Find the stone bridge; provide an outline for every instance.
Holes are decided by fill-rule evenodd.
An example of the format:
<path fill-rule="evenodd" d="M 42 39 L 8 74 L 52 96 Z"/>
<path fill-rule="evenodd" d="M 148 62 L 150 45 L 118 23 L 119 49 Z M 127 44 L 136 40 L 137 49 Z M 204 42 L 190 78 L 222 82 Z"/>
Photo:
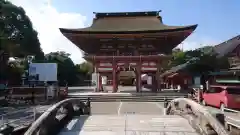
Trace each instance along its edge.
<path fill-rule="evenodd" d="M 152 97 L 146 97 L 140 100 L 136 98 L 132 100 L 127 97 L 128 100 L 119 98 L 115 101 L 113 101 L 113 97 L 101 96 L 101 101 L 99 97 L 94 99 L 72 98 L 61 101 L 51 107 L 45 112 L 25 131 L 24 135 L 52 135 L 57 134 L 61 135 L 80 134 L 126 134 L 124 135 L 140 134 L 189 135 L 238 135 L 237 131 L 232 133 L 226 130 L 224 126 L 224 116 L 220 114 L 213 115 L 209 113 L 206 108 L 187 98 L 180 98 L 174 99 L 168 102 L 168 106 L 166 103 L 162 104 L 162 98 L 155 96 L 155 102 L 151 101 L 147 101 Z M 107 102 L 107 100 L 111 100 L 111 102 Z"/>

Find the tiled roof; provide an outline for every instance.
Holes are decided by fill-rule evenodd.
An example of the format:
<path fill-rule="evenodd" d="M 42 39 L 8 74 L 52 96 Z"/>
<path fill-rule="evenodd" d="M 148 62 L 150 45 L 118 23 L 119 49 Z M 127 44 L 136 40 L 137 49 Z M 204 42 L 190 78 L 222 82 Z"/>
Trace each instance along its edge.
<path fill-rule="evenodd" d="M 240 65 L 230 68 L 230 70 L 240 70 Z"/>
<path fill-rule="evenodd" d="M 181 64 L 171 68 L 171 69 L 166 71 L 162 74 L 161 75 L 162 77 L 169 74 L 184 70 L 188 68 L 188 66 L 189 66 L 194 63 L 197 62 L 195 61 L 199 59 L 197 58 L 193 58 L 191 59 L 187 62 L 183 64 Z"/>
<path fill-rule="evenodd" d="M 220 44 L 215 46 L 214 49 L 215 52 L 218 53 L 218 57 L 226 56 L 227 55 L 232 52 L 235 48 L 237 48 L 238 45 L 240 45 L 240 35 L 239 35 L 235 37 L 234 37 L 231 39 Z"/>
<path fill-rule="evenodd" d="M 189 30 L 193 31 L 196 29 L 197 25 L 182 26 L 169 26 L 162 23 L 162 17 L 157 14 L 157 12 L 147 12 L 145 13 L 149 13 L 149 15 L 144 14 L 145 12 L 128 12 L 129 15 L 124 15 L 127 13 L 123 13 L 119 12 L 121 13 L 96 13 L 96 18 L 94 18 L 92 25 L 89 27 L 77 29 L 68 29 L 60 28 L 61 33 L 66 33 L 93 32 L 127 32 L 136 31 L 134 32 L 143 31 L 178 31 Z"/>
<path fill-rule="evenodd" d="M 169 70 L 168 70 L 162 74 L 161 75 L 162 77 L 166 75 L 180 71 L 186 69 L 189 64 L 190 63 L 186 63 L 173 67 Z"/>

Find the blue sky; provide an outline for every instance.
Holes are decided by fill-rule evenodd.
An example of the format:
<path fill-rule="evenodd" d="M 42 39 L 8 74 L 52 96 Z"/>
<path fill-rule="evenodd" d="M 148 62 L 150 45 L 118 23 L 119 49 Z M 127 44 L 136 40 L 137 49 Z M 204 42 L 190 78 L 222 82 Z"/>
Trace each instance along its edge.
<path fill-rule="evenodd" d="M 123 12 L 146 11 L 157 11 L 162 10 L 161 15 L 165 24 L 177 26 L 198 24 L 198 26 L 194 33 L 179 46 L 185 50 L 194 49 L 207 45 L 215 45 L 220 43 L 240 34 L 240 0 L 9 0 L 16 5 L 23 7 L 33 23 L 34 29 L 38 30 L 38 35 L 41 45 L 41 47 L 46 54 L 50 52 L 59 51 L 69 52 L 74 63 L 79 63 L 83 62 L 82 54 L 79 48 L 73 44 L 65 37 L 62 34 L 59 30 L 59 28 L 80 28 L 90 26 L 94 16 L 93 12 Z"/>
<path fill-rule="evenodd" d="M 60 12 L 70 12 L 79 13 L 87 17 L 86 26 L 91 24 L 93 16 L 93 12 L 114 12 L 137 11 L 144 11 L 163 10 L 160 14 L 163 18 L 163 22 L 168 25 L 185 25 L 198 24 L 198 27 L 194 33 L 186 40 L 193 43 L 196 43 L 192 45 L 196 47 L 196 44 L 213 44 L 221 42 L 239 34 L 240 34 L 240 0 L 53 0 L 51 4 Z"/>

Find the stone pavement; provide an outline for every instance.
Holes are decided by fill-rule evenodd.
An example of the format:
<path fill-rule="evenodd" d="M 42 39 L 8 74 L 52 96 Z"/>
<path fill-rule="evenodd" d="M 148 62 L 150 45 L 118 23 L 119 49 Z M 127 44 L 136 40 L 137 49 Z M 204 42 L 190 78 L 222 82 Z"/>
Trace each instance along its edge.
<path fill-rule="evenodd" d="M 187 120 L 179 116 L 169 115 L 93 115 L 91 116 L 82 116 L 74 118 L 60 133 L 59 135 L 199 135 L 195 131 L 189 124 Z"/>
<path fill-rule="evenodd" d="M 145 102 L 95 102 L 91 104 L 92 112 L 92 116 L 82 116 L 74 118 L 61 132 L 60 135 L 86 135 L 84 134 L 91 135 L 101 134 L 108 135 L 139 135 L 143 134 L 146 135 L 150 134 L 157 135 L 198 135 L 193 128 L 189 125 L 187 120 L 179 116 L 169 116 L 163 115 L 163 103 Z"/>
<path fill-rule="evenodd" d="M 162 115 L 163 113 L 163 103 L 151 102 L 93 102 L 91 105 L 91 112 L 93 115 L 98 114 L 113 114 L 117 115 L 128 114 L 156 114 Z"/>

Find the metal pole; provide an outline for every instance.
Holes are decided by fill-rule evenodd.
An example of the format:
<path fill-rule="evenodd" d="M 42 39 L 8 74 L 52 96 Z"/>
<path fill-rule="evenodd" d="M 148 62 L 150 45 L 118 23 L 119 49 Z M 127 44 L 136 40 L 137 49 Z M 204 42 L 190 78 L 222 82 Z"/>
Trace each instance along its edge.
<path fill-rule="evenodd" d="M 87 106 L 89 115 L 91 115 L 91 105 L 90 98 L 88 96 L 87 102 Z"/>
<path fill-rule="evenodd" d="M 168 105 L 168 102 L 166 98 L 164 98 L 164 105 L 163 114 L 166 115 L 166 109 Z"/>
<path fill-rule="evenodd" d="M 127 125 L 127 115 L 126 113 L 125 118 L 124 131 L 125 135 L 126 135 Z"/>

